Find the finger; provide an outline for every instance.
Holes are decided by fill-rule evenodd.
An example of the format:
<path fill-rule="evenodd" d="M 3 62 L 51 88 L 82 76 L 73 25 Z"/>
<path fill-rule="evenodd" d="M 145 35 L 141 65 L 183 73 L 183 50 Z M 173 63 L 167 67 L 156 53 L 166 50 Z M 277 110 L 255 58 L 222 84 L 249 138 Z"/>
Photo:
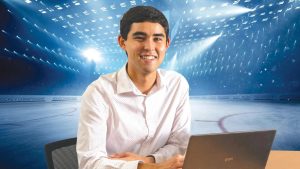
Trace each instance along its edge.
<path fill-rule="evenodd" d="M 176 162 L 175 166 L 176 164 L 176 168 L 181 168 L 183 166 L 183 162 L 179 161 L 177 162 Z"/>
<path fill-rule="evenodd" d="M 177 169 L 178 168 L 182 168 L 184 160 L 183 156 L 179 155 L 176 155 L 174 158 L 174 159 L 173 163 L 176 168 Z"/>
<path fill-rule="evenodd" d="M 130 152 L 125 152 L 124 155 L 127 156 L 138 156 L 140 155 Z"/>
<path fill-rule="evenodd" d="M 124 153 L 114 153 L 116 154 L 112 154 L 108 157 L 113 158 L 121 158 L 125 156 Z"/>

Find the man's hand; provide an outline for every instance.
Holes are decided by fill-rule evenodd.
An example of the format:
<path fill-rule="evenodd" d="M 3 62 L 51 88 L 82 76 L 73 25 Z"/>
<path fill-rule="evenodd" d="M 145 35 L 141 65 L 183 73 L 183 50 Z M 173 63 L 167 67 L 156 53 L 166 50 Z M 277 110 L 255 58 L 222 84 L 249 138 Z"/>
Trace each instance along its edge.
<path fill-rule="evenodd" d="M 145 163 L 154 163 L 155 161 L 153 157 L 147 157 L 141 156 L 130 152 L 126 152 L 124 153 L 119 153 L 113 154 L 109 156 L 112 159 L 117 159 L 121 160 L 130 161 L 136 160 L 143 161 Z"/>
<path fill-rule="evenodd" d="M 177 155 L 163 162 L 159 163 L 155 163 L 155 161 L 153 157 L 147 157 L 141 156 L 130 152 L 126 152 L 124 153 L 120 153 L 109 155 L 110 159 L 117 159 L 121 160 L 130 161 L 137 160 L 145 162 L 143 163 L 139 163 L 138 168 L 139 169 L 182 169 L 183 164 L 184 160 L 184 156 L 180 155 Z"/>
<path fill-rule="evenodd" d="M 182 169 L 184 160 L 184 156 L 180 155 L 177 155 L 173 157 L 164 162 L 156 164 L 143 163 L 139 163 L 138 168 L 139 169 Z"/>

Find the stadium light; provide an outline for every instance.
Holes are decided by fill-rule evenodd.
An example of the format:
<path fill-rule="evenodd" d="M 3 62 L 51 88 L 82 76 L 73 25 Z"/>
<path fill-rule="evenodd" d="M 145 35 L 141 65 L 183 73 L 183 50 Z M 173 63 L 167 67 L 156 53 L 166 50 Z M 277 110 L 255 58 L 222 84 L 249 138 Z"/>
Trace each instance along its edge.
<path fill-rule="evenodd" d="M 93 48 L 89 48 L 84 51 L 83 52 L 83 56 L 89 60 L 89 61 L 100 62 L 101 60 L 100 52 L 97 50 Z"/>
<path fill-rule="evenodd" d="M 252 12 L 256 9 L 252 9 L 240 6 L 228 6 L 227 8 L 219 9 L 218 10 L 219 13 L 221 13 L 221 16 L 231 16 L 243 14 L 248 12 Z M 218 11 L 213 11 L 216 12 Z"/>
<path fill-rule="evenodd" d="M 224 18 L 231 17 L 239 15 L 246 13 L 255 11 L 257 9 L 252 9 L 241 6 L 235 5 L 231 5 L 226 3 L 226 5 L 218 5 L 218 3 L 214 5 L 211 5 L 214 7 L 203 7 L 194 9 L 193 11 L 197 11 L 192 14 L 195 15 L 196 18 L 201 18 L 201 20 L 207 20 L 220 18 Z"/>

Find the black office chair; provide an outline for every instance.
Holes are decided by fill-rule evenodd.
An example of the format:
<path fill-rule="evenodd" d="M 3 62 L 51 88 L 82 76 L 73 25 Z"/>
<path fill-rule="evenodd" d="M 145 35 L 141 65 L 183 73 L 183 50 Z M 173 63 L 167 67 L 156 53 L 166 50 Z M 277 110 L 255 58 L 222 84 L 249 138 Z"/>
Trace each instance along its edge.
<path fill-rule="evenodd" d="M 45 151 L 48 169 L 78 169 L 78 163 L 76 149 L 76 144 L 77 138 L 70 138 L 68 139 L 62 140 L 46 144 L 45 147 Z"/>

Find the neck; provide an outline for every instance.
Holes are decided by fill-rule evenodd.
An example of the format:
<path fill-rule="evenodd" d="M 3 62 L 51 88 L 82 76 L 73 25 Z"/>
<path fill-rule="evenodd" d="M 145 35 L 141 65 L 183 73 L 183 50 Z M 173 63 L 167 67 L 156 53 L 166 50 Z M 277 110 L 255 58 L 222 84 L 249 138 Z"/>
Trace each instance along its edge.
<path fill-rule="evenodd" d="M 149 74 L 142 74 L 131 72 L 130 73 L 127 69 L 127 72 L 130 78 L 138 89 L 144 94 L 148 94 L 154 85 L 155 85 L 156 81 L 157 73 L 156 71 Z"/>

